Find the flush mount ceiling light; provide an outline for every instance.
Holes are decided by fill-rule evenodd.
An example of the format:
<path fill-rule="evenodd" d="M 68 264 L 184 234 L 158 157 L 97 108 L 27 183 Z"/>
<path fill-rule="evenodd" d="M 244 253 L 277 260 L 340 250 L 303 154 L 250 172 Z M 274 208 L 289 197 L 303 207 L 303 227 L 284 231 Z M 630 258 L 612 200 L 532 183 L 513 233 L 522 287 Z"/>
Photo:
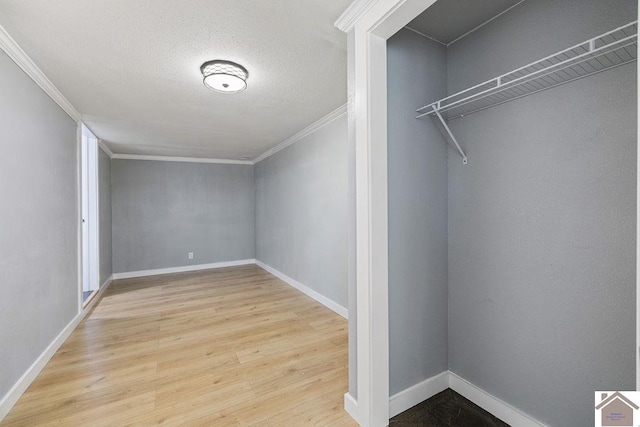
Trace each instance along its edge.
<path fill-rule="evenodd" d="M 200 69 L 202 73 L 204 85 L 216 91 L 228 93 L 235 93 L 244 90 L 247 86 L 246 81 L 248 77 L 248 71 L 242 66 L 234 62 L 223 60 L 212 60 L 201 65 Z"/>

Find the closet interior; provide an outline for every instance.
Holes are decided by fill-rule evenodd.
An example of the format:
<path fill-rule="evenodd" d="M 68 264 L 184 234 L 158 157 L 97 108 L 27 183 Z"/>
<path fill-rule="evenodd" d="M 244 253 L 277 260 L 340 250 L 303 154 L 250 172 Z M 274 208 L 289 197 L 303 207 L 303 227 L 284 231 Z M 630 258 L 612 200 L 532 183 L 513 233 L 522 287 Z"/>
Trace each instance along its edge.
<path fill-rule="evenodd" d="M 556 426 L 593 425 L 595 390 L 635 390 L 636 281 L 637 54 L 637 0 L 551 0 L 440 0 L 387 41 L 389 257 L 389 375 L 391 397 L 445 372 L 480 389 L 542 424 Z"/>

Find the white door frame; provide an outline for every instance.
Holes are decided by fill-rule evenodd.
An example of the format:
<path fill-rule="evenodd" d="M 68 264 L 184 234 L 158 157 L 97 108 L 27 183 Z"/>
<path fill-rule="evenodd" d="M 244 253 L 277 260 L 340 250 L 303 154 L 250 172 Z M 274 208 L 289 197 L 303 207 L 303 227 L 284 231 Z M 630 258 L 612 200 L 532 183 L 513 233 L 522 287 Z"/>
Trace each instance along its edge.
<path fill-rule="evenodd" d="M 81 122 L 77 122 L 77 129 L 76 151 L 77 155 L 77 235 L 77 248 L 78 294 L 78 313 L 82 313 L 83 299 L 83 243 L 82 208 L 83 177 L 82 168 L 82 158 L 83 154 L 82 145 L 82 126 Z"/>
<path fill-rule="evenodd" d="M 84 132 L 81 132 L 80 149 L 81 179 L 81 191 L 80 195 L 81 205 L 81 234 L 82 244 L 81 248 L 82 258 L 82 292 L 89 290 L 89 286 L 90 280 L 89 276 L 90 272 L 90 241 L 88 228 L 89 224 L 89 197 L 88 195 L 89 191 L 87 183 L 88 177 L 88 146 L 87 137 Z"/>
<path fill-rule="evenodd" d="M 389 413 L 388 271 L 387 194 L 387 128 L 386 42 L 389 38 L 437 0 L 356 0 L 335 23 L 342 31 L 354 33 L 355 101 L 349 116 L 355 129 L 356 195 L 356 248 L 357 270 L 356 288 L 357 300 L 357 401 L 356 418 L 361 426 L 376 427 L 388 425 Z M 637 191 L 638 210 L 637 224 L 636 335 L 636 388 L 640 391 L 640 155 L 639 151 L 637 171 L 638 178 Z"/>
<path fill-rule="evenodd" d="M 82 291 L 94 291 L 99 289 L 99 197 L 98 172 L 98 139 L 85 125 L 81 123 L 80 140 L 81 172 L 81 199 L 82 269 Z"/>
<path fill-rule="evenodd" d="M 389 38 L 437 0 L 389 0 L 367 1 L 357 0 L 336 23 L 337 27 L 346 32 L 354 31 L 355 102 L 349 116 L 355 128 L 356 212 L 356 243 L 357 345 L 357 420 L 361 426 L 379 427 L 388 425 L 389 417 L 388 255 L 387 147 L 387 108 L 386 43 Z"/>

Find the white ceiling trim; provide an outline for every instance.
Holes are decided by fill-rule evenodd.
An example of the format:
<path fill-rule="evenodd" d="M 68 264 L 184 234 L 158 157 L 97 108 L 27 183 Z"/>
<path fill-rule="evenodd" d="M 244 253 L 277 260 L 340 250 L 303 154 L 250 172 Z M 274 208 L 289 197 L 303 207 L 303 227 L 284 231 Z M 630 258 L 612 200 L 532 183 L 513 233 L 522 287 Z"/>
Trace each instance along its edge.
<path fill-rule="evenodd" d="M 56 102 L 75 122 L 81 121 L 81 114 L 75 108 L 53 84 L 1 25 L 0 28 L 0 49 L 6 52 L 9 57 L 39 86 L 50 96 L 52 100 Z"/>
<path fill-rule="evenodd" d="M 115 157 L 114 156 L 114 154 L 107 145 L 103 141 L 99 139 L 98 142 L 99 147 L 111 158 Z"/>
<path fill-rule="evenodd" d="M 522 0 L 517 3 L 513 5 L 484 22 L 465 33 L 445 45 L 448 47 L 453 44 L 484 26 L 491 22 L 502 15 L 508 12 L 512 9 L 524 2 L 524 0 Z"/>
<path fill-rule="evenodd" d="M 345 104 L 323 117 L 297 133 L 268 150 L 259 156 L 253 159 L 253 164 L 256 164 L 265 159 L 273 155 L 296 142 L 316 131 L 327 124 L 347 113 L 347 104 Z"/>
<path fill-rule="evenodd" d="M 346 33 L 352 30 L 359 18 L 369 10 L 377 0 L 354 0 L 349 6 L 335 22 L 333 26 Z"/>
<path fill-rule="evenodd" d="M 249 160 L 238 160 L 222 159 L 204 158 L 182 157 L 163 156 L 147 155 L 123 154 L 113 154 L 112 159 L 137 160 L 158 161 L 177 162 L 203 163 L 224 164 L 249 165 L 253 165 L 253 162 Z"/>
<path fill-rule="evenodd" d="M 417 30 L 412 28 L 407 25 L 404 28 L 424 37 L 437 43 L 441 45 L 446 47 L 448 45 L 447 44 L 433 37 L 427 35 Z"/>

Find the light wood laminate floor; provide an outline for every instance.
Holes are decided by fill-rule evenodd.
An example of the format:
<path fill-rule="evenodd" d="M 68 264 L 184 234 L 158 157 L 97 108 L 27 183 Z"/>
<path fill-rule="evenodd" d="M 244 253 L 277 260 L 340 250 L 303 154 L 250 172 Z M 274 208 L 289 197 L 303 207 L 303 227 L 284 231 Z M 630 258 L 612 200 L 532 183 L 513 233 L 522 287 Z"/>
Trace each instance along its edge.
<path fill-rule="evenodd" d="M 343 409 L 343 395 L 347 390 L 347 321 L 255 265 L 213 270 L 115 281 L 95 307 L 58 351 L 0 425 L 4 427 L 61 425 L 66 426 L 185 425 L 326 426 L 356 426 Z"/>

